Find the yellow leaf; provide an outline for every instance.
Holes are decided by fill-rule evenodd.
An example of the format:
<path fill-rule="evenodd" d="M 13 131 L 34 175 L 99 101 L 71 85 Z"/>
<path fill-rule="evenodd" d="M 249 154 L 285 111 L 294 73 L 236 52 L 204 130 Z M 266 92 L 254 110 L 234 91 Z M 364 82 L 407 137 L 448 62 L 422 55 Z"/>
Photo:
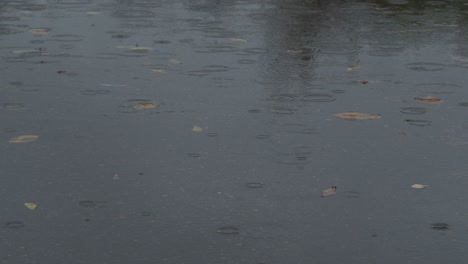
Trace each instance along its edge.
<path fill-rule="evenodd" d="M 198 126 L 194 126 L 192 129 L 192 131 L 196 132 L 200 132 L 204 131 L 204 128 Z"/>
<path fill-rule="evenodd" d="M 23 204 L 25 205 L 24 206 L 29 209 L 31 210 L 35 210 L 37 206 L 37 204 L 35 203 L 27 202 Z"/>
<path fill-rule="evenodd" d="M 356 70 L 360 68 L 360 66 L 351 66 L 347 68 L 347 71 L 351 71 Z"/>
<path fill-rule="evenodd" d="M 133 108 L 139 110 L 146 109 L 150 109 L 159 107 L 159 105 L 153 102 L 143 102 L 139 103 L 133 106 Z"/>
<path fill-rule="evenodd" d="M 379 119 L 382 117 L 379 115 L 372 115 L 364 113 L 354 112 L 347 112 L 343 113 L 335 114 L 335 116 L 345 119 L 352 120 L 370 120 Z"/>
<path fill-rule="evenodd" d="M 25 143 L 34 141 L 38 139 L 40 137 L 37 135 L 22 135 L 20 136 L 9 139 L 9 143 Z"/>

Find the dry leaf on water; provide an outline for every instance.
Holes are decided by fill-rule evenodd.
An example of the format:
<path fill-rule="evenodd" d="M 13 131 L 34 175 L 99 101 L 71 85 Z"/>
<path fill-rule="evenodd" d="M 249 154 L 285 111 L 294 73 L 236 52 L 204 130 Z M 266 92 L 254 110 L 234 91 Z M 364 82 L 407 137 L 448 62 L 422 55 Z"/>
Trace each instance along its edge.
<path fill-rule="evenodd" d="M 50 30 L 51 29 L 43 28 L 33 28 L 29 30 L 30 33 L 37 34 L 45 34 L 49 32 Z"/>
<path fill-rule="evenodd" d="M 345 119 L 352 120 L 370 120 L 379 119 L 382 117 L 379 115 L 372 115 L 364 113 L 354 112 L 347 112 L 343 113 L 335 114 L 335 116 Z"/>
<path fill-rule="evenodd" d="M 33 49 L 29 50 L 14 50 L 13 53 L 18 54 L 32 54 L 47 55 L 48 53 L 39 49 Z"/>
<path fill-rule="evenodd" d="M 26 202 L 25 204 L 24 202 L 24 206 L 30 210 L 35 210 L 37 206 L 37 204 L 35 203 L 30 202 Z"/>
<path fill-rule="evenodd" d="M 337 187 L 335 186 L 330 187 L 332 188 L 322 191 L 321 197 L 324 197 L 336 194 L 336 191 Z"/>
<path fill-rule="evenodd" d="M 38 139 L 40 137 L 37 135 L 22 135 L 20 136 L 9 139 L 9 143 L 25 143 L 34 141 Z"/>
<path fill-rule="evenodd" d="M 428 103 L 439 103 L 443 100 L 442 99 L 435 97 L 429 96 L 425 96 L 427 97 L 418 97 L 414 98 L 415 100 Z"/>
<path fill-rule="evenodd" d="M 192 129 L 193 132 L 200 132 L 204 131 L 204 128 L 198 126 L 194 126 Z"/>
<path fill-rule="evenodd" d="M 351 66 L 347 68 L 347 71 L 351 71 L 356 70 L 360 68 L 360 66 Z"/>
<path fill-rule="evenodd" d="M 411 188 L 418 189 L 422 189 L 427 187 L 430 185 L 418 184 L 415 184 L 411 185 Z"/>
<path fill-rule="evenodd" d="M 151 69 L 152 72 L 160 73 L 164 74 L 168 72 L 167 71 L 163 69 Z"/>
<path fill-rule="evenodd" d="M 133 108 L 139 110 L 146 109 L 150 109 L 159 107 L 159 105 L 153 102 L 143 102 L 139 103 L 133 106 Z"/>

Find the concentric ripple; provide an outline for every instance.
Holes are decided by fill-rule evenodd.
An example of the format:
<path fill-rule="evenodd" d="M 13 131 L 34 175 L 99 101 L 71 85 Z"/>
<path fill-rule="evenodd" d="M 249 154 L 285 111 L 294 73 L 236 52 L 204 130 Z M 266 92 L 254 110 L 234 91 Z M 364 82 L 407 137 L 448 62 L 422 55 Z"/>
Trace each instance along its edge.
<path fill-rule="evenodd" d="M 424 120 L 410 119 L 405 119 L 405 123 L 406 122 L 411 125 L 416 126 L 422 127 L 427 126 L 431 126 L 432 122 L 433 121 L 428 120 Z"/>
<path fill-rule="evenodd" d="M 423 114 L 427 112 L 427 109 L 423 107 L 405 107 L 401 108 L 400 112 L 406 114 Z"/>
<path fill-rule="evenodd" d="M 424 83 L 416 85 L 419 91 L 427 93 L 438 94 L 450 94 L 455 92 L 461 89 L 462 87 L 458 85 L 454 84 L 446 83 Z"/>

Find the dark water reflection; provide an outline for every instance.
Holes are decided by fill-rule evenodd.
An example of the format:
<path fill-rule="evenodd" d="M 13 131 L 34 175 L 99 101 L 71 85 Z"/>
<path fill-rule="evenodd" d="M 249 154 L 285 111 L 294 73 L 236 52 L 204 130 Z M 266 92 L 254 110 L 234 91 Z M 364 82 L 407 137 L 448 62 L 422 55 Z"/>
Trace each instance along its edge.
<path fill-rule="evenodd" d="M 426 263 L 464 263 L 468 258 L 468 229 L 466 207 L 468 124 L 466 117 L 468 53 L 468 4 L 463 1 L 370 0 L 252 1 L 203 0 L 166 1 L 132 0 L 77 1 L 21 0 L 0 2 L 0 71 L 0 128 L 2 209 L 1 263 Z M 381 116 L 377 120 L 344 120 L 335 114 L 355 112 Z M 24 135 L 40 136 L 29 142 L 10 143 L 11 139 Z M 338 185 L 336 196 L 320 197 L 322 191 Z M 421 190 L 409 187 L 414 183 L 429 185 Z M 37 208 L 30 210 L 23 203 L 37 203 Z M 435 97 L 438 102 L 413 99 Z"/>

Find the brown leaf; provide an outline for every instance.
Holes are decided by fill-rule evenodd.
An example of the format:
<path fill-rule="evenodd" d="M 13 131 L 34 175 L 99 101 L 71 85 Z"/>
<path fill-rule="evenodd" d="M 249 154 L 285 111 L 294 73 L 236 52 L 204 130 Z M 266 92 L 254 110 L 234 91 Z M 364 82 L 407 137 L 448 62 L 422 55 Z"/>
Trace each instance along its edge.
<path fill-rule="evenodd" d="M 354 112 L 347 112 L 343 113 L 335 114 L 335 116 L 345 119 L 352 120 L 370 120 L 379 119 L 382 117 L 379 115 L 372 115 L 364 113 Z"/>
<path fill-rule="evenodd" d="M 150 109 L 159 107 L 159 105 L 153 102 L 143 102 L 139 103 L 133 106 L 133 108 L 139 110 L 146 109 Z"/>
<path fill-rule="evenodd" d="M 324 197 L 336 194 L 336 191 L 337 187 L 335 186 L 330 187 L 332 188 L 322 191 L 321 197 Z"/>
<path fill-rule="evenodd" d="M 37 135 L 22 135 L 20 136 L 9 139 L 9 143 L 26 143 L 34 141 L 38 139 L 40 137 Z"/>
<path fill-rule="evenodd" d="M 443 100 L 442 99 L 435 97 L 429 96 L 425 96 L 427 97 L 417 97 L 413 99 L 423 102 L 430 103 L 439 103 Z"/>
<path fill-rule="evenodd" d="M 351 67 L 347 67 L 347 71 L 351 71 L 356 70 L 360 68 L 360 66 L 349 66 Z"/>

